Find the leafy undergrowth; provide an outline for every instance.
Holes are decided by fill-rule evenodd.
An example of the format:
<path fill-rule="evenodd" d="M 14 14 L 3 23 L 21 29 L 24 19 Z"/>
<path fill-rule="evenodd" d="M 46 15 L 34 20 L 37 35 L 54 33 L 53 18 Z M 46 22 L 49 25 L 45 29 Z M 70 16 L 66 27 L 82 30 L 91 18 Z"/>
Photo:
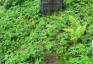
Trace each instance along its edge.
<path fill-rule="evenodd" d="M 56 56 L 58 60 L 58 62 L 56 63 L 62 64 L 65 60 L 65 64 L 91 64 L 93 63 L 93 59 L 91 56 L 90 50 L 91 38 L 93 35 L 93 0 L 68 0 L 64 0 L 64 5 L 63 10 L 58 12 L 59 13 L 54 13 L 51 15 L 45 16 L 40 13 L 40 6 L 39 8 L 40 1 L 38 0 L 31 0 L 33 1 L 27 0 L 24 3 L 24 1 L 18 5 L 18 3 L 21 1 L 16 1 L 10 2 L 12 0 L 7 0 L 4 2 L 9 2 L 4 4 L 4 6 L 0 6 L 0 64 L 39 64 L 40 62 L 43 63 L 43 61 L 45 54 L 42 52 L 45 50 L 49 51 L 54 51 L 56 52 Z M 7 5 L 11 4 L 11 6 L 9 6 Z M 38 46 L 39 44 L 40 46 L 40 47 Z M 3 8 L 5 7 L 6 9 Z M 7 6 L 7 9 L 6 7 Z"/>

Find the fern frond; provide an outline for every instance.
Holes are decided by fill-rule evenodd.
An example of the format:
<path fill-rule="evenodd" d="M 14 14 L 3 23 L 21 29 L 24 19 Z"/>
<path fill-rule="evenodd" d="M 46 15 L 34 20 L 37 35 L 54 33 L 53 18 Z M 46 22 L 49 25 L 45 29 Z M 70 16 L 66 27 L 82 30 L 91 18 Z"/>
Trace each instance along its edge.
<path fill-rule="evenodd" d="M 71 27 L 78 28 L 76 27 L 80 26 L 80 23 L 74 18 L 76 17 L 70 16 L 69 15 L 69 20 L 71 23 Z"/>
<path fill-rule="evenodd" d="M 74 43 L 76 43 L 78 39 L 79 38 L 83 35 L 86 29 L 87 22 L 84 26 L 81 26 L 79 22 L 77 22 L 77 21 L 73 16 L 69 16 L 69 19 L 71 23 L 70 28 L 64 29 L 66 31 L 70 32 L 71 36 L 71 41 L 72 39 Z"/>

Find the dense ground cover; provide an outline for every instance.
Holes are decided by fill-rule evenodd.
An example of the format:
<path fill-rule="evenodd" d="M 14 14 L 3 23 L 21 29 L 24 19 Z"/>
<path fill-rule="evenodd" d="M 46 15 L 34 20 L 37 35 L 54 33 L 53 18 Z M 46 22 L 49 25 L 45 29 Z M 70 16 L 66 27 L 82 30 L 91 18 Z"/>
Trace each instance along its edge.
<path fill-rule="evenodd" d="M 91 56 L 90 50 L 91 38 L 93 35 L 93 0 L 71 0 L 64 0 L 64 5 L 63 10 L 58 12 L 59 13 L 54 13 L 51 15 L 49 15 L 45 16 L 40 13 L 40 9 L 39 4 L 40 4 L 40 0 L 34 0 L 32 1 L 28 0 L 21 2 L 23 3 L 19 2 L 22 0 L 13 0 L 15 1 L 9 0 L 5 0 L 5 4 L 4 6 L 0 6 L 0 64 L 35 64 L 44 63 L 44 58 L 46 54 L 43 53 L 44 50 L 47 50 L 49 54 L 50 53 L 53 51 L 57 52 L 56 53 L 56 58 L 58 59 L 58 63 L 61 64 L 65 61 L 65 64 L 91 64 L 93 63 L 93 59 Z"/>

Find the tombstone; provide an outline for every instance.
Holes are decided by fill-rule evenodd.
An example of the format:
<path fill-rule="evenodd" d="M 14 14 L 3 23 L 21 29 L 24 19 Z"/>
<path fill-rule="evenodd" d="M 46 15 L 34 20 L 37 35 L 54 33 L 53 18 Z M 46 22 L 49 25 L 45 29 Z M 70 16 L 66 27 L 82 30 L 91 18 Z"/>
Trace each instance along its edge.
<path fill-rule="evenodd" d="M 93 58 L 93 37 L 92 35 L 91 46 L 91 54 Z"/>
<path fill-rule="evenodd" d="M 40 0 L 40 5 L 41 13 L 44 14 L 51 14 L 52 13 L 57 12 L 62 9 L 63 4 L 63 0 Z"/>

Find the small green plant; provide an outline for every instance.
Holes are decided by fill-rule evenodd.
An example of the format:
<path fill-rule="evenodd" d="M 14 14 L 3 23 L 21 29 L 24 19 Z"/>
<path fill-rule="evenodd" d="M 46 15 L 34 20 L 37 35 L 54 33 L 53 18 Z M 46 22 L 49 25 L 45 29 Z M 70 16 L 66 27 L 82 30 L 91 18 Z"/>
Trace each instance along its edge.
<path fill-rule="evenodd" d="M 73 16 L 69 16 L 69 19 L 71 23 L 70 28 L 64 29 L 66 31 L 70 32 L 71 36 L 71 41 L 72 39 L 75 44 L 77 41 L 84 33 L 85 32 L 87 23 L 83 26 L 81 26 L 79 22 L 77 22 L 75 18 Z"/>
<path fill-rule="evenodd" d="M 93 35 L 93 25 L 91 25 L 87 28 L 90 30 L 86 31 L 91 35 Z"/>

